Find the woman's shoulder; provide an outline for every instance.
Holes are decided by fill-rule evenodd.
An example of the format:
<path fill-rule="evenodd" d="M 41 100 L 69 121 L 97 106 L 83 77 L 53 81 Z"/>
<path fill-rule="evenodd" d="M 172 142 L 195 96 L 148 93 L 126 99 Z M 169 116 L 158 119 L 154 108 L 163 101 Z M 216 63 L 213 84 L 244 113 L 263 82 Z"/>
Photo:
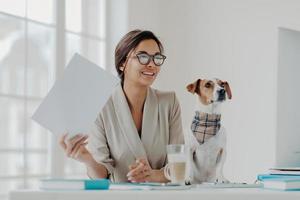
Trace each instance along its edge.
<path fill-rule="evenodd" d="M 106 103 L 104 105 L 102 109 L 102 112 L 100 113 L 106 112 L 110 112 L 113 107 L 114 107 L 113 104 L 113 100 L 112 96 L 110 96 Z"/>
<path fill-rule="evenodd" d="M 169 104 L 173 105 L 177 100 L 177 99 L 176 95 L 174 91 L 165 91 L 152 88 L 151 89 L 156 96 L 160 104 Z"/>
<path fill-rule="evenodd" d="M 112 113 L 111 111 L 114 109 L 112 97 L 110 96 L 109 98 L 98 113 L 97 116 L 96 122 L 98 122 L 102 121 L 107 118 L 111 117 Z"/>
<path fill-rule="evenodd" d="M 168 91 L 160 90 L 153 88 L 150 89 L 158 96 L 156 97 L 163 98 L 171 98 L 175 96 L 175 92 L 173 91 Z"/>

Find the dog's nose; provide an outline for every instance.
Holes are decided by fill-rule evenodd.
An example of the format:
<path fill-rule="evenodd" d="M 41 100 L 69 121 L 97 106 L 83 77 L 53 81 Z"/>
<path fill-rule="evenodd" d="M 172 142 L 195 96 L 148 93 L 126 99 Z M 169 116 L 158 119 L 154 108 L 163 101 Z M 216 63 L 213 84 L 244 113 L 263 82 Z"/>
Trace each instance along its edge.
<path fill-rule="evenodd" d="M 221 95 L 224 95 L 225 93 L 225 89 L 221 89 L 220 92 Z"/>

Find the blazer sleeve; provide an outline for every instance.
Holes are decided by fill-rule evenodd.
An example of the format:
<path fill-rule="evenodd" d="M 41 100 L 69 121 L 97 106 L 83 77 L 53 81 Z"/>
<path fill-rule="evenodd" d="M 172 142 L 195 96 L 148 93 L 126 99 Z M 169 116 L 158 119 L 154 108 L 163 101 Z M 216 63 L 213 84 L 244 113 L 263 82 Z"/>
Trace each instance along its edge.
<path fill-rule="evenodd" d="M 169 129 L 169 144 L 184 144 L 184 140 L 183 133 L 181 115 L 181 110 L 179 102 L 175 94 L 176 93 L 173 93 L 171 102 L 172 102 L 170 114 Z"/>
<path fill-rule="evenodd" d="M 101 113 L 93 125 L 89 135 L 88 144 L 88 149 L 91 154 L 97 163 L 104 165 L 108 171 L 108 172 L 109 177 L 112 173 L 113 174 L 115 164 L 113 158 L 112 160 L 111 155 L 107 140 L 106 133 L 105 129 L 104 128 L 103 119 L 101 115 Z"/>

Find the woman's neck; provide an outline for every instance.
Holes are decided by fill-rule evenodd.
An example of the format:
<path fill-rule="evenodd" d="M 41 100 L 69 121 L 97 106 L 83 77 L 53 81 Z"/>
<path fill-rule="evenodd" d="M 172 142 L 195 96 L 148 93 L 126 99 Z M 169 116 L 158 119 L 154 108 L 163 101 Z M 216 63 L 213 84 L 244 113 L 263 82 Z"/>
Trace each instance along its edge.
<path fill-rule="evenodd" d="M 147 91 L 148 87 L 144 86 L 138 86 L 134 84 L 131 84 L 125 81 L 124 80 L 123 89 L 123 90 L 127 99 L 131 112 L 139 112 L 143 111 L 143 108 L 147 93 Z"/>

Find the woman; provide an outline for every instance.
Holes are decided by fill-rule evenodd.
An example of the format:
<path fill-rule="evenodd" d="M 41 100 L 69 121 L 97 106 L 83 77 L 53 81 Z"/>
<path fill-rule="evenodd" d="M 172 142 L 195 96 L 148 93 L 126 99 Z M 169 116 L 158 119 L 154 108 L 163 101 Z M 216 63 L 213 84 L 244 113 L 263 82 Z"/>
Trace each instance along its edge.
<path fill-rule="evenodd" d="M 168 181 L 164 175 L 163 168 L 167 163 L 166 145 L 171 144 L 183 143 L 183 135 L 181 122 L 180 107 L 174 92 L 161 92 L 150 87 L 159 73 L 161 66 L 166 58 L 163 54 L 163 47 L 161 43 L 153 33 L 149 31 L 134 30 L 126 34 L 121 40 L 117 46 L 115 52 L 115 66 L 121 80 L 121 84 L 116 89 L 100 113 L 89 136 L 88 143 L 88 149 L 85 147 L 87 136 L 83 135 L 78 135 L 66 141 L 66 134 L 60 139 L 60 143 L 68 156 L 82 162 L 86 165 L 88 176 L 92 178 L 105 178 L 109 177 L 113 182 L 124 182 L 128 181 L 135 182 L 166 182 Z"/>

